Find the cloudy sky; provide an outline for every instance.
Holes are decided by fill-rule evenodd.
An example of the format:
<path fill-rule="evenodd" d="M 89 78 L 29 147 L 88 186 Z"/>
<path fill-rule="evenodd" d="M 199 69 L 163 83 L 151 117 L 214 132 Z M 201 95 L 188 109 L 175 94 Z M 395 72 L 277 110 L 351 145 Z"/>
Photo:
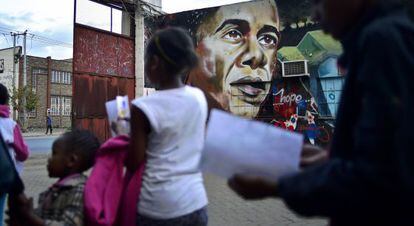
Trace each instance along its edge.
<path fill-rule="evenodd" d="M 73 0 L 0 0 L 0 49 L 5 48 L 12 47 L 13 40 L 9 32 L 20 32 L 28 30 L 27 43 L 27 54 L 42 57 L 51 56 L 56 59 L 64 59 L 72 57 L 73 22 Z M 109 8 L 98 5 L 87 0 L 78 0 L 78 12 L 77 21 L 97 27 L 109 30 L 110 12 Z M 194 9 L 198 8 L 202 8 L 245 1 L 248 0 L 162 0 L 162 7 L 163 11 L 170 13 Z M 113 20 L 113 30 L 119 33 L 121 22 L 121 13 L 115 10 Z M 18 38 L 18 45 L 23 45 L 23 35 Z"/>

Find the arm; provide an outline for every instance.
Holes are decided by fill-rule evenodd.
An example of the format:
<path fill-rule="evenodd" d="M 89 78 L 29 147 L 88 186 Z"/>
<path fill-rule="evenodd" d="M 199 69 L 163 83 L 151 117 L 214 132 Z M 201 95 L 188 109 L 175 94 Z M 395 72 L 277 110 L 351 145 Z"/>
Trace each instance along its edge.
<path fill-rule="evenodd" d="M 396 99 L 401 101 L 401 92 L 408 89 L 406 78 L 407 74 L 401 73 L 403 68 L 408 68 L 401 59 L 404 50 L 389 43 L 400 43 L 390 36 L 379 33 L 366 36 L 364 48 L 361 52 L 362 60 L 358 62 L 360 66 L 353 89 L 364 89 L 363 95 L 356 97 L 361 101 L 361 105 L 352 106 L 360 109 L 349 140 L 352 144 L 350 150 L 345 150 L 346 154 L 334 157 L 325 163 L 307 170 L 300 174 L 284 178 L 279 181 L 277 192 L 279 197 L 283 198 L 292 209 L 304 215 L 334 216 L 340 213 L 361 212 L 367 209 L 381 208 L 381 203 L 392 203 L 399 195 L 398 189 L 402 189 L 399 179 L 405 174 L 412 159 L 405 162 L 397 163 L 398 156 L 403 156 L 410 150 L 409 145 L 397 148 L 398 142 L 406 142 L 396 140 L 401 123 L 398 114 L 403 112 Z M 343 147 L 332 147 L 334 151 Z"/>
<path fill-rule="evenodd" d="M 383 43 L 393 43 L 386 37 L 376 34 L 366 44 L 361 68 L 356 79 L 358 84 L 364 89 L 364 95 L 357 98 L 362 98 L 362 105 L 352 106 L 361 109 L 353 129 L 353 133 L 349 140 L 352 144 L 351 149 L 341 156 L 334 157 L 327 161 L 315 166 L 307 168 L 301 173 L 283 178 L 277 183 L 273 184 L 255 179 L 236 178 L 230 181 L 230 186 L 239 193 L 244 194 L 259 190 L 264 193 L 259 196 L 251 196 L 246 198 L 258 198 L 277 196 L 283 198 L 290 208 L 303 215 L 312 216 L 334 216 L 340 214 L 346 214 L 358 212 L 363 213 L 368 209 L 373 212 L 375 208 L 379 210 L 383 207 L 382 203 L 391 203 L 401 196 L 404 175 L 411 175 L 409 170 L 412 165 L 413 159 L 404 158 L 404 161 L 397 161 L 402 156 L 407 156 L 413 141 L 412 137 L 408 139 L 396 140 L 404 132 L 400 128 L 399 118 L 398 114 L 402 112 L 397 100 L 401 100 L 399 91 L 407 91 L 405 76 L 399 69 L 407 67 L 395 51 L 399 52 L 392 46 Z M 343 147 L 332 147 L 333 152 Z M 255 188 L 251 185 L 260 185 Z M 400 82 L 397 86 L 396 81 Z"/>
<path fill-rule="evenodd" d="M 14 140 L 13 147 L 16 154 L 16 158 L 17 160 L 22 162 L 26 160 L 29 156 L 29 151 L 28 147 L 23 138 L 21 132 L 20 127 L 17 125 L 16 125 L 13 132 L 14 136 Z"/>
<path fill-rule="evenodd" d="M 129 150 L 127 159 L 126 164 L 127 168 L 130 172 L 134 172 L 138 168 L 139 164 L 145 160 L 145 156 L 148 143 L 148 136 L 150 132 L 150 124 L 148 119 L 144 113 L 138 108 L 132 105 L 131 114 L 131 145 Z"/>

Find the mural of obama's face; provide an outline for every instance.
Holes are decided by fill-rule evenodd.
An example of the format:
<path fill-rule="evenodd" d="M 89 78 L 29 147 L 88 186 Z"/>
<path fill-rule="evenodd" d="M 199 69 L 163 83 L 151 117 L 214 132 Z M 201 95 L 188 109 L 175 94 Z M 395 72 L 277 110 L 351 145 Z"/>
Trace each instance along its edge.
<path fill-rule="evenodd" d="M 207 74 L 208 91 L 213 94 L 223 92 L 226 94 L 230 111 L 235 114 L 247 117 L 255 117 L 259 110 L 261 104 L 264 100 L 270 89 L 272 77 L 276 68 L 277 46 L 280 38 L 279 29 L 279 19 L 276 5 L 273 0 L 267 0 L 220 7 L 214 14 L 208 17 L 199 27 L 196 34 L 197 44 L 197 50 L 200 56 L 203 69 Z"/>

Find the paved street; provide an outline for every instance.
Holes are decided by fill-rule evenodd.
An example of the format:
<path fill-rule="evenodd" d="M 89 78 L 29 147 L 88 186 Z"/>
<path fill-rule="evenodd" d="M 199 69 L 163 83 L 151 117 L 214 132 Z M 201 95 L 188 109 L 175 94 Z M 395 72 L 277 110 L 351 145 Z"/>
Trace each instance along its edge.
<path fill-rule="evenodd" d="M 41 137 L 25 137 L 24 139 L 29 147 L 29 151 L 30 150 L 32 154 L 43 154 L 50 153 L 53 142 L 58 136 L 43 136 Z"/>
<path fill-rule="evenodd" d="M 320 226 L 327 225 L 326 220 L 310 220 L 299 218 L 287 209 L 282 202 L 275 200 L 271 200 L 251 202 L 246 202 L 237 197 L 233 192 L 228 189 L 225 181 L 213 176 L 208 175 L 204 178 L 210 202 L 208 209 L 209 213 L 209 225 L 214 226 L 238 226 L 257 225 L 304 226 Z M 37 199 L 37 194 L 47 188 L 55 180 L 48 179 L 46 169 L 46 154 L 34 154 L 27 162 L 23 177 L 28 195 L 33 196 Z"/>

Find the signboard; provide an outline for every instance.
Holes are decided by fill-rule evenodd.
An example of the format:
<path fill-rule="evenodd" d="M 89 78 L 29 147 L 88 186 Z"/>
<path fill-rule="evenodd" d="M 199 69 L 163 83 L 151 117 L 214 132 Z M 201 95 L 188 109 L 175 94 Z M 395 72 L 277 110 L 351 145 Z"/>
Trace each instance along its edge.
<path fill-rule="evenodd" d="M 4 73 L 4 59 L 0 59 L 0 73 Z"/>

